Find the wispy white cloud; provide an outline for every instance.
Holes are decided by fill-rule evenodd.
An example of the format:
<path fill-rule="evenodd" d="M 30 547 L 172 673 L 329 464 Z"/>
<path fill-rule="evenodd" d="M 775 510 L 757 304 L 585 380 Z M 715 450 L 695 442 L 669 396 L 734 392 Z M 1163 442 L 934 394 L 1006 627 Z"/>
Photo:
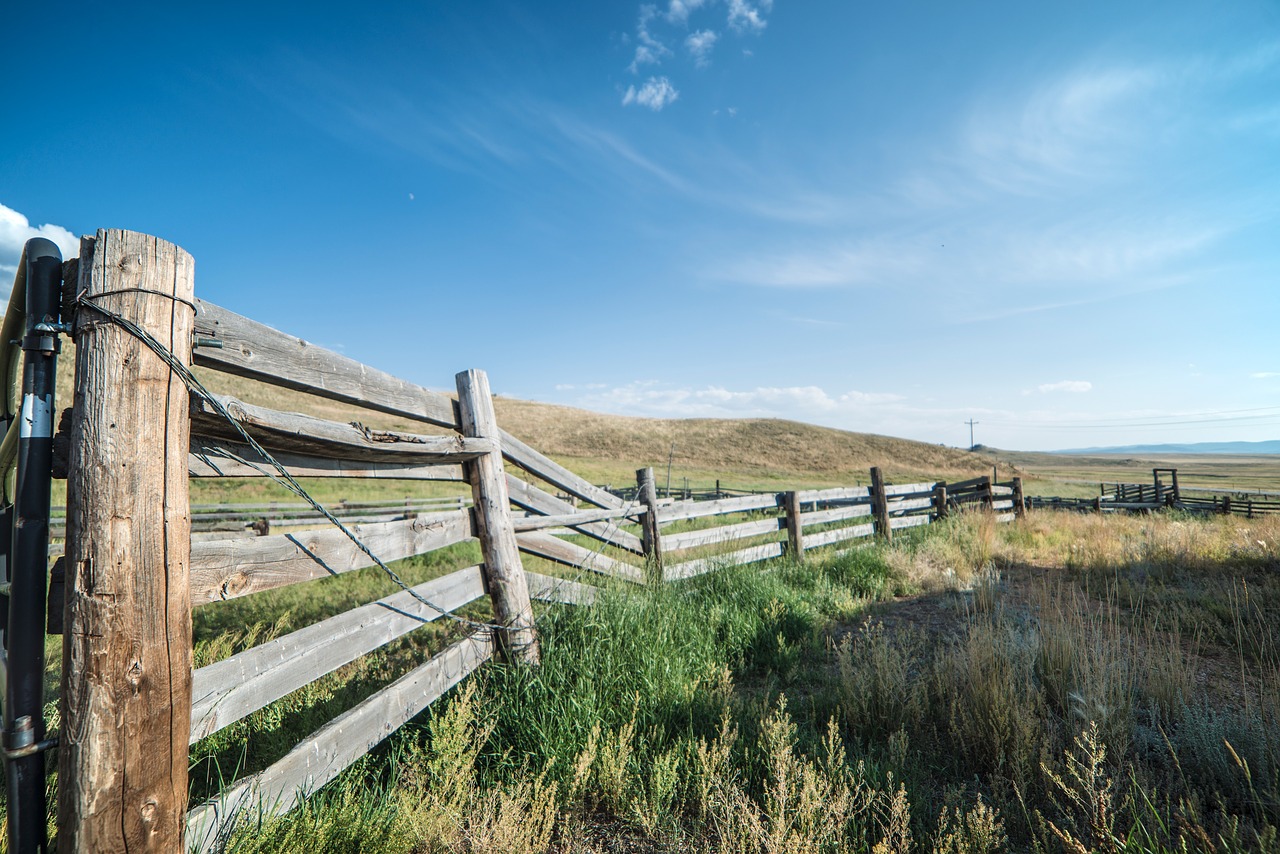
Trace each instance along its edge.
<path fill-rule="evenodd" d="M 629 86 L 623 96 L 622 105 L 636 104 L 647 107 L 655 112 L 660 111 L 678 99 L 679 93 L 666 77 L 651 77 L 638 89 L 633 85 Z"/>
<path fill-rule="evenodd" d="M 741 32 L 751 31 L 758 32 L 763 31 L 767 25 L 767 20 L 762 16 L 772 10 L 772 0 L 728 0 L 728 25 L 736 31 Z"/>
<path fill-rule="evenodd" d="M 61 226 L 49 223 L 33 226 L 25 215 L 0 203 L 0 278 L 0 287 L 6 296 L 20 259 L 23 248 L 28 240 L 35 237 L 44 237 L 57 244 L 65 259 L 76 257 L 79 252 L 79 240 L 72 232 Z"/>
<path fill-rule="evenodd" d="M 710 66 L 710 56 L 718 38 L 717 33 L 711 30 L 700 30 L 689 34 L 685 40 L 685 46 L 693 58 L 698 68 Z"/>
<path fill-rule="evenodd" d="M 1041 394 L 1045 394 L 1058 392 L 1079 393 L 1083 393 L 1091 391 L 1093 387 L 1092 383 L 1088 381 L 1074 380 L 1065 380 L 1056 382 L 1041 384 L 1038 386 L 1038 390 Z"/>
<path fill-rule="evenodd" d="M 1249 374 L 1251 379 L 1268 379 L 1280 377 L 1280 371 L 1262 371 Z"/>
<path fill-rule="evenodd" d="M 686 24 L 691 13 L 707 5 L 708 0 L 670 0 L 667 12 L 665 16 L 668 22 L 675 24 Z"/>
<path fill-rule="evenodd" d="M 899 394 L 850 391 L 834 395 L 817 386 L 761 387 L 745 390 L 732 390 L 718 385 L 702 388 L 674 387 L 647 381 L 618 386 L 582 397 L 578 403 L 589 408 L 656 417 L 781 417 L 802 420 L 842 413 L 849 414 L 868 407 L 904 400 Z"/>
<path fill-rule="evenodd" d="M 650 26 L 658 15 L 657 7 L 648 3 L 640 7 L 636 33 L 637 43 L 633 60 L 628 69 L 634 74 L 638 74 L 643 66 L 651 64 L 660 64 L 663 57 L 671 55 L 671 50 L 660 40 L 653 35 Z"/>

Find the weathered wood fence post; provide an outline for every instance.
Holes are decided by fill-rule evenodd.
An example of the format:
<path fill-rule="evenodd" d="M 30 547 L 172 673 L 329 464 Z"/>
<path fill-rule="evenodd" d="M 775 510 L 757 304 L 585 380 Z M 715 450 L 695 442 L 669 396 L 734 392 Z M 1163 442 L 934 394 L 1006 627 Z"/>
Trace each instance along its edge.
<path fill-rule="evenodd" d="M 783 494 L 783 502 L 788 540 L 788 554 L 794 561 L 802 559 L 804 552 L 803 529 L 803 522 L 801 516 L 801 505 L 798 492 L 790 491 Z"/>
<path fill-rule="evenodd" d="M 881 470 L 878 466 L 870 468 L 872 506 L 877 532 L 887 541 L 892 541 L 892 534 L 884 482 Z"/>
<path fill-rule="evenodd" d="M 647 510 L 641 518 L 641 533 L 642 549 L 652 576 L 650 580 L 656 583 L 661 583 L 663 579 L 663 561 L 657 499 L 656 483 L 652 467 L 647 467 L 636 471 L 639 503 Z"/>
<path fill-rule="evenodd" d="M 947 483 L 943 481 L 935 484 L 933 495 L 934 510 L 936 518 L 940 520 L 947 518 L 948 514 Z"/>
<path fill-rule="evenodd" d="M 1015 476 L 1012 481 L 1013 489 L 1013 497 L 1015 517 L 1022 518 L 1025 513 L 1025 503 L 1022 480 L 1020 476 Z"/>
<path fill-rule="evenodd" d="M 497 648 L 507 662 L 535 665 L 540 662 L 540 650 L 535 630 L 527 579 L 522 566 L 513 526 L 501 446 L 501 433 L 497 424 L 487 375 L 482 370 L 467 370 L 456 375 L 460 432 L 467 437 L 490 439 L 495 445 L 492 451 L 464 465 L 464 472 L 472 487 L 475 525 L 483 556 L 486 585 L 490 595 L 495 623 L 503 628 L 494 635 Z"/>
<path fill-rule="evenodd" d="M 60 852 L 182 851 L 187 801 L 192 678 L 188 458 L 190 431 L 187 387 L 168 364 L 124 328 L 88 307 L 79 309 L 76 325 L 75 401 L 69 458 L 61 744 L 59 753 L 58 844 Z M 82 241 L 77 293 L 136 324 L 158 341 L 182 364 L 190 364 L 192 342 L 194 264 L 188 252 L 155 237 L 121 230 L 101 230 Z"/>

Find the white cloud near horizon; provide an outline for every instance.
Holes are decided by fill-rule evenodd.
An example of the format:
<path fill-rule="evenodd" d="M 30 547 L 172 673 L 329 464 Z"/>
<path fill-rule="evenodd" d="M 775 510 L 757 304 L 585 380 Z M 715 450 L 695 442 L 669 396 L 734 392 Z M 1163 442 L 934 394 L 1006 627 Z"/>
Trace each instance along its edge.
<path fill-rule="evenodd" d="M 58 245 L 65 260 L 79 255 L 79 238 L 62 226 L 48 223 L 33 227 L 26 216 L 0 203 L 0 275 L 10 279 L 16 272 L 23 248 L 28 240 L 35 237 L 45 237 Z M 6 294 L 12 282 L 0 281 L 0 286 Z"/>
<path fill-rule="evenodd" d="M 1093 388 L 1092 383 L 1088 381 L 1072 380 L 1057 381 L 1059 382 L 1040 384 L 1037 390 L 1042 394 L 1058 392 L 1081 393 L 1089 392 Z"/>
<path fill-rule="evenodd" d="M 644 106 L 656 112 L 660 111 L 678 99 L 679 93 L 666 76 L 660 77 L 651 77 L 638 89 L 633 85 L 629 86 L 623 96 L 622 102 L 624 106 L 634 104 Z"/>
<path fill-rule="evenodd" d="M 652 382 L 634 382 L 628 385 L 616 386 L 581 397 L 575 404 L 594 409 L 655 417 L 777 417 L 801 420 L 843 413 L 853 413 L 872 406 L 905 400 L 901 395 L 890 393 L 870 393 L 853 390 L 834 395 L 817 386 L 762 387 L 746 390 L 732 390 L 722 386 L 710 386 L 703 388 L 671 387 Z"/>

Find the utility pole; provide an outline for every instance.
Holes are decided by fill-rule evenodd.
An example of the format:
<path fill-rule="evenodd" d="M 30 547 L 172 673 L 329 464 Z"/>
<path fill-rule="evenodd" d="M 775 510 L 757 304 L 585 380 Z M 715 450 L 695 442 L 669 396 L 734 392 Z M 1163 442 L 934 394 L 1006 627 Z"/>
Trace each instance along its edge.
<path fill-rule="evenodd" d="M 963 423 L 969 424 L 970 432 L 970 450 L 972 451 L 975 446 L 974 439 L 973 428 L 975 424 L 980 423 L 971 419 Z"/>

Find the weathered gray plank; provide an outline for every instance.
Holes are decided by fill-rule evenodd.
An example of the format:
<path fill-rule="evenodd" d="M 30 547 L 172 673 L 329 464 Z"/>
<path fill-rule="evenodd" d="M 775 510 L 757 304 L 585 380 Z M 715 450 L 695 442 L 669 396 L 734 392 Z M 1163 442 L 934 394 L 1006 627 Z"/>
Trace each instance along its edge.
<path fill-rule="evenodd" d="M 488 660 L 494 652 L 488 631 L 476 633 L 449 648 L 327 724 L 270 767 L 227 788 L 219 798 L 192 809 L 187 816 L 187 850 L 202 852 L 214 850 L 220 838 L 227 836 L 240 815 L 260 807 L 268 814 L 282 814 L 294 807 L 305 794 L 318 789 Z"/>
<path fill-rule="evenodd" d="M 501 443 L 504 457 L 515 465 L 570 494 L 606 509 L 616 509 L 624 506 L 624 502 L 616 496 L 590 483 L 527 445 L 504 430 L 501 433 Z"/>
<path fill-rule="evenodd" d="M 1011 486 L 993 485 L 991 489 L 993 495 L 1010 496 L 1014 495 L 1014 488 Z"/>
<path fill-rule="evenodd" d="M 803 490 L 798 492 L 798 497 L 801 503 L 810 503 L 818 501 L 870 499 L 870 492 L 868 487 L 837 487 L 825 489 Z"/>
<path fill-rule="evenodd" d="M 992 502 L 992 510 L 1009 510 L 1014 508 L 1014 503 L 1010 498 L 1005 500 L 1000 500 Z"/>
<path fill-rule="evenodd" d="M 929 524 L 932 518 L 927 515 L 919 515 L 915 516 L 894 517 L 890 519 L 890 527 L 895 530 L 899 529 L 915 527 Z"/>
<path fill-rule="evenodd" d="M 355 460 L 300 455 L 277 449 L 271 452 L 293 477 L 393 479 L 436 481 L 459 481 L 463 479 L 460 465 L 378 460 Z M 188 465 L 190 477 L 265 477 L 264 472 L 274 472 L 274 468 L 265 462 L 258 462 L 257 454 L 248 446 L 213 438 L 193 437 Z M 252 465 L 243 464 L 240 459 L 256 463 Z"/>
<path fill-rule="evenodd" d="M 1001 523 L 1007 523 L 1015 521 L 1016 517 L 1015 513 L 1005 513 L 1003 514 L 997 514 L 995 517 L 996 522 Z"/>
<path fill-rule="evenodd" d="M 200 335 L 216 337 L 224 343 L 221 349 L 202 347 L 196 350 L 193 357 L 195 364 L 387 413 L 457 429 L 456 404 L 450 397 L 418 386 L 349 358 L 284 333 L 203 300 L 197 299 L 196 332 Z"/>
<path fill-rule="evenodd" d="M 514 476 L 508 471 L 507 482 L 510 499 L 515 505 L 532 512 L 556 516 L 573 514 L 578 511 L 572 505 Z M 575 531 L 618 547 L 637 555 L 644 554 L 640 539 L 633 534 L 619 529 L 617 523 L 598 522 L 568 525 Z M 632 509 L 636 511 L 640 505 L 636 504 Z"/>
<path fill-rule="evenodd" d="M 875 532 L 875 526 L 871 523 L 815 533 L 806 534 L 806 547 L 814 548 L 861 537 L 872 536 Z"/>
<path fill-rule="evenodd" d="M 585 605 L 594 603 L 598 594 L 598 588 L 571 580 L 526 571 L 530 592 L 534 599 L 565 604 Z"/>
<path fill-rule="evenodd" d="M 520 550 L 563 565 L 575 567 L 636 582 L 644 582 L 644 572 L 639 568 L 602 554 L 542 532 L 525 532 L 516 535 Z"/>
<path fill-rule="evenodd" d="M 899 513 L 916 510 L 934 507 L 934 500 L 932 496 L 921 498 L 895 499 L 887 501 L 889 514 Z"/>
<path fill-rule="evenodd" d="M 518 532 L 579 525 L 587 522 L 638 517 L 645 514 L 646 509 L 641 506 L 628 509 L 588 511 L 576 512 L 562 515 L 542 516 L 517 516 L 513 518 L 513 527 Z"/>
<path fill-rule="evenodd" d="M 801 514 L 802 524 L 806 526 L 821 524 L 853 518 L 857 518 L 871 515 L 872 509 L 869 504 L 862 504 L 853 506 L 841 507 Z"/>
<path fill-rule="evenodd" d="M 698 559 L 664 567 L 664 581 L 673 581 L 694 577 L 719 568 L 756 562 L 780 556 L 784 553 L 784 543 L 778 542 L 752 547 L 712 557 Z"/>
<path fill-rule="evenodd" d="M 785 526 L 785 520 L 780 517 L 751 521 L 709 529 L 666 535 L 663 541 L 664 551 L 672 552 L 700 546 L 729 542 L 735 540 L 777 532 Z"/>
<path fill-rule="evenodd" d="M 193 606 L 231 598 L 371 566 L 373 562 L 339 530 L 331 528 L 325 530 L 231 540 L 199 541 L 192 544 L 191 567 L 191 596 Z M 352 531 L 384 561 L 396 560 L 442 548 L 473 536 L 471 517 L 468 511 L 453 511 L 397 521 L 353 526 Z"/>
<path fill-rule="evenodd" d="M 694 502 L 677 502 L 660 509 L 658 514 L 659 520 L 663 523 L 680 520 L 769 508 L 779 507 L 779 499 L 777 493 L 757 494 L 710 501 Z"/>
<path fill-rule="evenodd" d="M 191 742 L 207 736 L 303 686 L 443 615 L 422 603 L 410 593 L 403 591 L 316 623 L 194 671 Z M 480 567 L 472 566 L 413 587 L 415 594 L 450 612 L 486 594 Z"/>
<path fill-rule="evenodd" d="M 355 424 L 334 422 L 298 413 L 280 411 L 246 403 L 229 396 L 216 395 L 218 402 L 268 450 L 281 450 L 296 454 L 357 460 L 396 460 L 407 462 L 462 463 L 492 452 L 495 446 L 491 439 L 466 437 L 455 435 L 422 435 L 370 429 Z M 239 441 L 239 435 L 207 399 L 191 396 L 192 433 L 196 435 Z"/>
<path fill-rule="evenodd" d="M 924 495 L 931 495 L 936 483 L 923 483 L 888 485 L 885 486 L 885 495 L 888 497 Z"/>

